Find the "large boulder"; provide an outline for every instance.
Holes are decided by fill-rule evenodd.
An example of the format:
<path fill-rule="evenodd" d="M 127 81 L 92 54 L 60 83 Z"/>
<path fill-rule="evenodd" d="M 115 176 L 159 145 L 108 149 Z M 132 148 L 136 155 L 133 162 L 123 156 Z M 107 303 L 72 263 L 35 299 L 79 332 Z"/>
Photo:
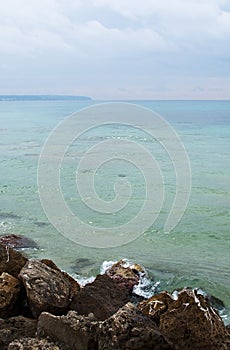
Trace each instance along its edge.
<path fill-rule="evenodd" d="M 39 318 L 37 331 L 39 337 L 49 337 L 53 341 L 57 341 L 68 346 L 72 350 L 91 350 L 98 349 L 97 344 L 97 331 L 98 323 L 91 316 L 87 317 L 79 315 L 73 311 L 69 311 L 67 316 L 55 316 L 49 313 L 45 312 L 41 314 Z"/>
<path fill-rule="evenodd" d="M 14 317 L 7 319 L 0 319 L 0 350 L 4 350 L 8 349 L 8 344 L 14 340 L 14 339 L 18 339 L 22 337 L 35 337 L 35 336 L 37 329 L 37 321 L 33 319 L 29 319 L 22 316 L 16 316 L 18 317 Z"/>
<path fill-rule="evenodd" d="M 18 302 L 20 291 L 21 285 L 19 280 L 9 274 L 4 272 L 0 276 L 0 317 L 3 318 L 7 318 L 14 315 L 16 313 L 16 309 L 15 307 Z"/>
<path fill-rule="evenodd" d="M 130 292 L 132 292 L 134 286 L 138 284 L 140 279 L 140 273 L 144 272 L 142 268 L 137 264 L 131 265 L 127 264 L 127 262 L 123 260 L 119 260 L 118 262 L 113 265 L 108 269 L 107 269 L 105 273 L 111 278 L 122 288 L 126 289 Z"/>
<path fill-rule="evenodd" d="M 0 244 L 0 273 L 6 272 L 13 276 L 17 278 L 20 271 L 27 261 L 27 258 L 23 256 L 20 252 L 16 251 L 8 246 L 6 245 Z"/>
<path fill-rule="evenodd" d="M 98 349 L 103 350 L 154 350 L 171 350 L 175 349 L 166 339 L 159 330 L 155 323 L 148 317 L 144 315 L 132 304 L 128 303 L 115 314 L 101 324 L 98 330 Z"/>
<path fill-rule="evenodd" d="M 69 281 L 71 286 L 70 293 L 70 299 L 74 298 L 73 297 L 80 289 L 81 288 L 78 282 L 71 276 L 66 272 L 59 269 L 55 263 L 52 260 L 48 259 L 42 259 L 41 262 L 45 264 L 55 270 L 60 272 L 63 276 L 65 278 Z"/>
<path fill-rule="evenodd" d="M 38 317 L 43 311 L 47 311 L 58 315 L 66 312 L 70 302 L 71 285 L 67 278 L 65 278 L 61 272 L 53 269 L 40 261 L 36 260 L 29 260 L 26 264 L 22 269 L 19 276 L 23 283 L 26 291 L 27 297 L 31 311 L 34 317 Z"/>
<path fill-rule="evenodd" d="M 97 320 L 104 320 L 114 314 L 117 310 L 128 302 L 129 298 L 128 292 L 115 283 L 111 278 L 106 275 L 98 275 L 94 281 L 94 282 L 88 284 L 83 288 L 74 296 L 69 308 L 72 310 L 76 311 L 80 314 L 86 316 L 92 312 Z"/>
<path fill-rule="evenodd" d="M 195 290 L 185 289 L 178 293 L 178 297 L 175 301 L 168 293 L 161 293 L 144 302 L 140 303 L 138 307 L 144 314 L 148 315 L 153 319 L 159 321 L 159 328 L 162 333 L 168 339 L 175 345 L 176 349 L 188 350 L 193 349 L 212 350 L 216 349 L 221 350 L 227 350 L 227 333 L 223 322 L 217 311 L 212 307 L 206 298 Z"/>
<path fill-rule="evenodd" d="M 0 236 L 0 244 L 2 244 L 8 246 L 12 248 L 19 249 L 27 248 L 38 249 L 38 246 L 36 242 L 29 238 L 21 235 L 9 234 L 11 235 L 6 235 Z"/>

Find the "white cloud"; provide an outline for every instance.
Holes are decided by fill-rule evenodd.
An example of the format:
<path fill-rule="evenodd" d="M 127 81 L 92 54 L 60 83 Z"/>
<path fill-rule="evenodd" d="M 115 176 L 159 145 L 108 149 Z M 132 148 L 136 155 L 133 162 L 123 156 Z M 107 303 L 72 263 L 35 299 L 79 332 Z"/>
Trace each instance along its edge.
<path fill-rule="evenodd" d="M 71 80 L 76 75 L 82 84 L 91 84 L 92 73 L 95 78 L 100 76 L 100 84 L 108 85 L 108 71 L 110 82 L 117 86 L 117 91 L 128 91 L 121 83 L 124 76 L 128 86 L 137 83 L 144 87 L 140 91 L 151 91 L 151 79 L 173 79 L 172 74 L 181 76 L 189 82 L 189 76 L 209 76 L 222 77 L 228 74 L 224 70 L 228 68 L 230 52 L 229 44 L 230 38 L 230 9 L 229 0 L 146 0 L 142 2 L 137 0 L 9 0 L 0 2 L 0 68 L 1 80 L 0 91 L 4 91 L 4 85 L 11 68 L 12 74 L 17 70 L 29 74 L 35 79 L 46 74 L 50 81 L 55 78 L 48 76 L 49 71 L 55 71 L 62 76 L 69 76 L 69 86 L 75 85 Z M 194 82 L 192 90 L 199 85 Z M 64 84 L 68 85 L 68 78 Z"/>

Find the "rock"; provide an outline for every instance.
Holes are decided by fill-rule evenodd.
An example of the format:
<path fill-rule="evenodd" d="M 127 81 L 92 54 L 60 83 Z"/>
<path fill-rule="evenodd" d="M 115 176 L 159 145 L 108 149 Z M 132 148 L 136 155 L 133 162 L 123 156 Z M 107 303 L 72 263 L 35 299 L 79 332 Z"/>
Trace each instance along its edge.
<path fill-rule="evenodd" d="M 98 349 L 103 350 L 152 350 L 173 350 L 174 348 L 163 336 L 154 322 L 148 317 L 144 315 L 132 304 L 128 303 L 115 314 L 101 324 L 98 331 Z"/>
<path fill-rule="evenodd" d="M 54 269 L 39 261 L 33 260 L 29 260 L 26 264 L 22 269 L 19 276 L 23 283 L 26 290 L 28 300 L 31 311 L 34 317 L 38 317 L 42 311 L 46 311 L 50 312 L 54 314 L 60 314 L 65 313 L 69 305 L 70 300 L 69 299 L 70 297 L 71 285 L 67 278 L 65 278 L 61 272 Z"/>
<path fill-rule="evenodd" d="M 63 276 L 65 278 L 69 281 L 71 286 L 70 293 L 70 299 L 72 300 L 73 297 L 80 289 L 81 288 L 78 282 L 72 277 L 67 273 L 65 271 L 61 271 L 53 261 L 48 259 L 42 259 L 41 262 L 45 264 L 55 270 L 60 272 Z"/>
<path fill-rule="evenodd" d="M 168 309 L 168 305 L 169 305 L 174 301 L 171 295 L 165 291 L 153 296 L 147 300 L 143 301 L 138 304 L 138 309 L 144 314 L 148 316 L 158 324 L 159 324 L 160 316 Z"/>
<path fill-rule="evenodd" d="M 185 350 L 190 349 L 192 344 L 192 349 L 213 350 L 227 350 L 227 333 L 224 324 L 217 311 L 211 307 L 210 303 L 205 299 L 203 295 L 197 294 L 196 290 L 189 290 L 185 289 L 178 294 L 178 299 L 168 303 L 168 308 L 160 317 L 160 323 L 159 328 L 166 338 L 170 340 L 174 344 L 176 348 Z"/>
<path fill-rule="evenodd" d="M 0 319 L 0 348 L 1 350 L 5 350 L 8 348 L 8 344 L 14 340 L 23 337 L 34 337 L 36 333 L 37 327 L 37 321 L 35 320 L 26 318 L 22 316 L 16 316 L 18 317 L 13 317 L 6 320 Z"/>
<path fill-rule="evenodd" d="M 92 312 L 97 320 L 104 320 L 114 314 L 117 310 L 128 302 L 129 298 L 128 292 L 115 283 L 111 278 L 106 275 L 98 275 L 94 281 L 94 282 L 88 284 L 83 288 L 74 296 L 72 301 L 70 305 L 70 309 L 78 312 L 80 314 L 86 316 Z"/>
<path fill-rule="evenodd" d="M 43 337 L 48 337 L 53 341 L 58 341 L 68 346 L 73 350 L 153 350 L 172 350 L 174 349 L 163 336 L 155 324 L 151 319 L 143 315 L 133 304 L 129 303 L 108 319 L 104 321 L 97 321 L 93 320 L 89 317 L 81 316 L 72 310 L 65 316 L 54 316 L 48 313 L 42 313 L 39 318 L 38 327 L 38 336 Z"/>
<path fill-rule="evenodd" d="M 0 273 L 6 272 L 13 276 L 17 278 L 20 271 L 27 261 L 27 258 L 25 257 L 19 252 L 5 245 L 0 244 Z"/>
<path fill-rule="evenodd" d="M 14 235 L 16 234 L 12 234 L 8 235 L 0 236 L 0 244 L 3 244 L 9 247 L 17 249 L 28 248 L 38 249 L 38 246 L 36 242 L 35 242 L 31 239 L 24 236 Z"/>
<path fill-rule="evenodd" d="M 7 318 L 14 315 L 16 311 L 15 306 L 18 302 L 21 285 L 19 280 L 7 273 L 3 272 L 0 276 L 0 317 L 3 318 Z"/>
<path fill-rule="evenodd" d="M 136 264 L 132 266 L 126 266 L 127 263 L 123 260 L 120 260 L 107 270 L 106 271 L 105 273 L 111 278 L 121 287 L 128 290 L 130 292 L 132 292 L 133 287 L 138 284 L 140 279 L 140 275 L 139 274 L 142 269 L 139 265 Z"/>
<path fill-rule="evenodd" d="M 31 338 L 22 338 L 22 339 L 11 342 L 8 347 L 8 350 L 67 350 L 67 348 L 62 346 L 57 345 L 45 339 Z"/>
<path fill-rule="evenodd" d="M 42 313 L 39 318 L 38 325 L 38 336 L 43 337 L 48 337 L 54 341 L 58 341 L 63 344 L 67 345 L 72 350 L 94 350 L 98 349 L 96 336 L 97 332 L 97 325 L 98 323 L 94 321 L 89 317 L 80 316 L 75 311 L 71 311 L 65 316 L 55 316 L 51 314 L 47 313 Z"/>

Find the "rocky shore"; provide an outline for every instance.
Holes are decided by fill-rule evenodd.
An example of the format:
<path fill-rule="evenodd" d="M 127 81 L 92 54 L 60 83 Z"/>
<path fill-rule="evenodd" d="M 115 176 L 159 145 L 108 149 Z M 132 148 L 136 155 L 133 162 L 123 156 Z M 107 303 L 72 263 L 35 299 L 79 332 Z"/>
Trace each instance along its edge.
<path fill-rule="evenodd" d="M 210 300 L 196 290 L 184 289 L 172 295 L 166 291 L 157 294 L 146 300 L 138 301 L 133 298 L 133 287 L 139 283 L 140 276 L 145 272 L 141 266 L 137 264 L 127 266 L 123 260 L 119 261 L 111 267 L 102 275 L 97 275 L 93 282 L 82 286 L 73 278 L 65 272 L 61 271 L 51 260 L 39 260 L 27 259 L 14 245 L 10 244 L 10 238 L 0 238 L 0 349 L 5 350 L 135 350 L 165 349 L 170 350 L 185 350 L 189 349 L 200 350 L 225 350 L 230 349 L 230 339 L 229 328 L 225 326 L 218 312 L 213 306 Z"/>

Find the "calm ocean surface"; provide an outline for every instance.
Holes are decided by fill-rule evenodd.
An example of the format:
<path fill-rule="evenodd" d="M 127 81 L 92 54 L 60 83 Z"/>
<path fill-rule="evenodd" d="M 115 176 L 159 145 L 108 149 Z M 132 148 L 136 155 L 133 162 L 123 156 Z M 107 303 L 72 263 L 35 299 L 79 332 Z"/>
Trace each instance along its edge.
<path fill-rule="evenodd" d="M 189 203 L 183 218 L 173 231 L 168 235 L 163 232 L 163 225 L 169 211 L 175 191 L 175 178 L 174 169 L 165 155 L 165 151 L 158 147 L 157 142 L 146 135 L 117 127 L 113 130 L 105 126 L 83 136 L 72 147 L 64 160 L 61 179 L 65 199 L 75 213 L 96 225 L 113 225 L 125 222 L 126 218 L 133 213 L 140 202 L 144 184 L 140 175 L 130 168 L 121 163 L 100 168 L 102 181 L 96 180 L 96 185 L 100 196 L 105 199 L 111 199 L 114 179 L 117 177 L 129 179 L 133 187 L 134 200 L 125 213 L 118 216 L 115 223 L 106 218 L 95 213 L 93 217 L 81 205 L 75 195 L 75 164 L 71 159 L 79 160 L 86 150 L 92 145 L 104 139 L 125 137 L 135 141 L 152 151 L 158 160 L 165 179 L 166 194 L 161 214 L 155 224 L 136 240 L 126 245 L 115 248 L 99 249 L 80 246 L 63 237 L 51 224 L 44 213 L 39 198 L 37 184 L 37 165 L 42 146 L 52 129 L 68 115 L 82 108 L 98 102 L 92 101 L 0 101 L 0 234 L 23 234 L 35 240 L 40 246 L 39 250 L 26 250 L 27 255 L 34 258 L 51 258 L 64 270 L 87 277 L 97 274 L 103 262 L 123 258 L 139 263 L 146 268 L 153 283 L 160 281 L 158 288 L 171 290 L 185 286 L 201 288 L 222 300 L 227 305 L 225 322 L 230 322 L 230 277 L 230 151 L 230 101 L 135 101 L 135 103 L 149 108 L 157 112 L 168 121 L 180 137 L 189 155 L 192 173 L 192 189 Z"/>

